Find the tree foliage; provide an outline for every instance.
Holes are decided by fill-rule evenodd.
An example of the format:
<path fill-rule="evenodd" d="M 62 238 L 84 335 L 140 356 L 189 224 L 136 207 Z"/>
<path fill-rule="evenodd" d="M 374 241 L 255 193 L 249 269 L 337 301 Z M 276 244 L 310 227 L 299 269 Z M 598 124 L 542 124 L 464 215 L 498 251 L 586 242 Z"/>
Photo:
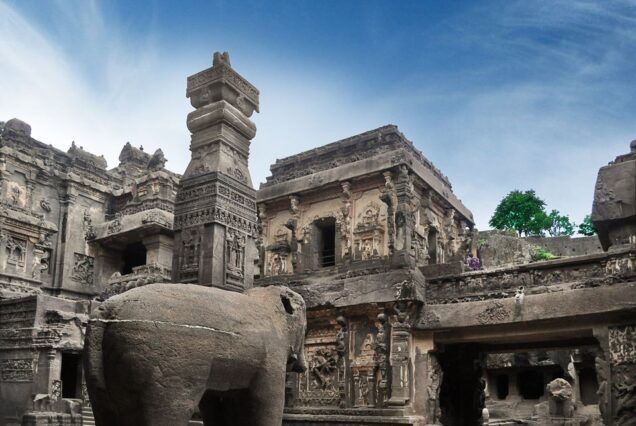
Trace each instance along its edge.
<path fill-rule="evenodd" d="M 596 230 L 592 222 L 591 217 L 590 215 L 586 215 L 583 221 L 578 227 L 578 233 L 582 235 L 589 236 L 595 235 L 596 234 Z"/>
<path fill-rule="evenodd" d="M 545 211 L 545 202 L 538 197 L 534 190 L 523 191 L 515 190 L 507 195 L 499 204 L 489 222 L 490 226 L 503 230 L 514 230 L 520 235 L 542 235 L 544 231 L 549 229 L 553 222 Z"/>
<path fill-rule="evenodd" d="M 548 217 L 551 223 L 548 229 L 548 233 L 553 237 L 558 236 L 571 236 L 574 234 L 576 225 L 570 219 L 568 215 L 561 215 L 558 210 L 553 210 L 549 213 Z"/>

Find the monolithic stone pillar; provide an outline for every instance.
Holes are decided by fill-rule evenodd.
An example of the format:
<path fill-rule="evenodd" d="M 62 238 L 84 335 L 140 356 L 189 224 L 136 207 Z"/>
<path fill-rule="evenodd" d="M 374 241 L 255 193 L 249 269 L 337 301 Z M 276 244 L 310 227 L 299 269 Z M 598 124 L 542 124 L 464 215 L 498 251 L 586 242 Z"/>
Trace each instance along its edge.
<path fill-rule="evenodd" d="M 173 241 L 169 236 L 158 234 L 145 237 L 142 242 L 146 249 L 146 264 L 149 265 L 155 264 L 164 268 L 170 269 L 172 265 L 173 251 Z"/>
<path fill-rule="evenodd" d="M 241 291 L 252 286 L 254 259 L 257 254 L 255 243 L 258 234 L 255 195 L 248 168 L 248 161 L 250 141 L 255 135 L 256 127 L 249 118 L 254 111 L 258 112 L 259 98 L 258 90 L 231 68 L 228 53 L 215 53 L 212 67 L 189 77 L 186 94 L 195 110 L 188 115 L 187 124 L 191 133 L 191 160 L 178 187 L 175 205 L 175 242 L 173 264 L 173 281 L 194 283 L 237 291 Z"/>

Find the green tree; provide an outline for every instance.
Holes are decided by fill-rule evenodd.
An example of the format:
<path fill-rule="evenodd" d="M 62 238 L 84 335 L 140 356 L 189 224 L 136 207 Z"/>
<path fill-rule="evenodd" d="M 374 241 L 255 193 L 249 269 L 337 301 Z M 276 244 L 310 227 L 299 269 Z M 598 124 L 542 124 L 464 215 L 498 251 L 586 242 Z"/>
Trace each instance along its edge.
<path fill-rule="evenodd" d="M 595 235 L 597 231 L 596 230 L 592 222 L 591 217 L 590 215 L 586 215 L 583 221 L 578 227 L 578 233 L 582 235 L 589 236 Z"/>
<path fill-rule="evenodd" d="M 552 210 L 548 216 L 551 222 L 550 228 L 549 226 L 548 230 L 549 234 L 554 237 L 557 236 L 571 236 L 574 234 L 576 225 L 571 221 L 568 215 L 562 215 L 556 210 Z"/>
<path fill-rule="evenodd" d="M 514 190 L 507 195 L 499 204 L 489 222 L 490 226 L 497 229 L 516 231 L 519 235 L 542 235 L 545 230 L 549 229 L 552 223 L 545 211 L 545 202 L 538 197 L 533 189 L 523 192 L 518 190 Z"/>

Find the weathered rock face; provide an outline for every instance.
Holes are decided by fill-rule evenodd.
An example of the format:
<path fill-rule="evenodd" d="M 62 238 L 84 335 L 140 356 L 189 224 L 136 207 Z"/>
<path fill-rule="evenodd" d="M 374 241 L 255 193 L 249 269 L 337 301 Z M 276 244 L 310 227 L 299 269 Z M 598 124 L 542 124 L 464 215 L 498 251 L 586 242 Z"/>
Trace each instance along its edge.
<path fill-rule="evenodd" d="M 592 214 L 592 219 L 604 249 L 606 250 L 611 246 L 618 246 L 632 244 L 636 244 L 636 141 L 631 141 L 631 153 L 619 156 L 615 160 L 599 170 L 595 190 Z"/>
<path fill-rule="evenodd" d="M 304 301 L 299 295 L 284 287 L 253 288 L 244 294 L 194 285 L 154 284 L 131 290 L 107 300 L 89 322 L 85 352 L 87 383 L 97 425 L 172 426 L 187 425 L 198 403 L 205 425 L 281 425 L 284 404 L 285 370 L 301 372 L 305 367 L 303 348 L 306 325 Z"/>

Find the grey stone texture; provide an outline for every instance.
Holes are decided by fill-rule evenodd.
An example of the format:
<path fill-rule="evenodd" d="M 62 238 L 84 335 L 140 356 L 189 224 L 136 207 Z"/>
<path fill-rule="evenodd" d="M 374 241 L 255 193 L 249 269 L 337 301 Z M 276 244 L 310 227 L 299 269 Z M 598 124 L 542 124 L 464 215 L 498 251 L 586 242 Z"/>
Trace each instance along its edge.
<path fill-rule="evenodd" d="M 592 221 L 597 230 L 604 249 L 623 245 L 636 244 L 636 145 L 633 140 L 630 145 L 631 153 L 619 156 L 613 161 L 599 170 L 595 188 L 592 212 Z"/>
<path fill-rule="evenodd" d="M 283 412 L 286 367 L 291 371 L 303 371 L 305 367 L 303 349 L 306 327 L 305 304 L 299 295 L 283 287 L 254 288 L 243 294 L 195 285 L 152 284 L 125 292 L 105 301 L 92 318 L 87 332 L 86 361 L 87 382 L 97 425 L 172 426 L 187 425 L 198 405 L 205 425 L 281 425 Z"/>

